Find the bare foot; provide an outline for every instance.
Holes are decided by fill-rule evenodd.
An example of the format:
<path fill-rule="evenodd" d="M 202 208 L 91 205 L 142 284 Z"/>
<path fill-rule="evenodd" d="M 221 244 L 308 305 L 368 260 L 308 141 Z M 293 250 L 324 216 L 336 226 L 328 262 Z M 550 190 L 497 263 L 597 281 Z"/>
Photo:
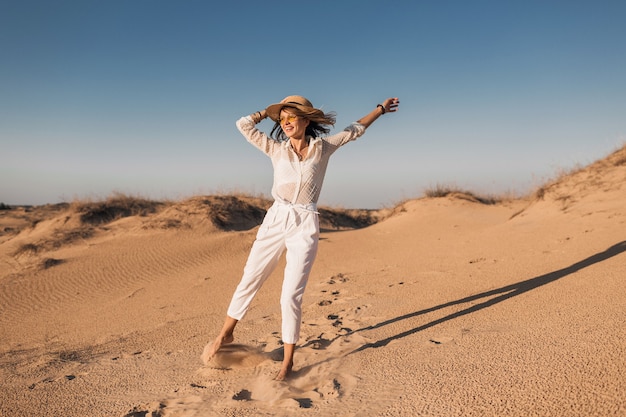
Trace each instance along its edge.
<path fill-rule="evenodd" d="M 279 372 L 274 379 L 276 381 L 284 381 L 290 374 L 292 370 L 293 366 L 293 361 L 288 364 L 283 366 Z"/>
<path fill-rule="evenodd" d="M 235 340 L 232 334 L 229 334 L 224 336 L 218 336 L 212 343 L 208 343 L 204 348 L 201 357 L 202 361 L 206 366 L 209 362 L 215 355 L 218 352 L 222 345 L 231 343 Z"/>

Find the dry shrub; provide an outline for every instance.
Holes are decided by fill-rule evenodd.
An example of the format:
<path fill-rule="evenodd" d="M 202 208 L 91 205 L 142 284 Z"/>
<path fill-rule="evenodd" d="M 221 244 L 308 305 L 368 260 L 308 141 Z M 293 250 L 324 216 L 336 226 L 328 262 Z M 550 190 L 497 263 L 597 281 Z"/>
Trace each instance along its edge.
<path fill-rule="evenodd" d="M 42 249 L 40 245 L 38 245 L 31 243 L 27 243 L 19 246 L 17 250 L 14 252 L 14 256 L 25 255 L 34 255 L 36 254 Z"/>
<path fill-rule="evenodd" d="M 273 201 L 265 197 L 247 195 L 239 193 L 228 195 L 224 194 L 194 197 L 182 202 L 171 205 L 168 209 L 163 210 L 154 220 L 145 224 L 144 228 L 158 228 L 163 229 L 178 228 L 189 228 L 198 222 L 207 221 L 217 228 L 224 231 L 244 231 L 249 230 L 261 224 L 266 213 Z M 337 209 L 320 207 L 320 228 L 327 230 L 340 230 L 360 228 L 376 223 L 382 217 L 380 211 L 376 210 Z"/>
<path fill-rule="evenodd" d="M 118 193 L 116 193 L 103 202 L 77 202 L 73 203 L 74 210 L 79 213 L 81 222 L 92 225 L 100 225 L 112 222 L 121 218 L 132 216 L 144 216 L 154 213 L 165 204 L 164 203 Z"/>
<path fill-rule="evenodd" d="M 64 245 L 72 243 L 79 240 L 84 240 L 89 238 L 93 236 L 95 232 L 94 228 L 90 227 L 80 227 L 80 228 L 69 230 L 59 230 L 55 231 L 51 239 L 45 242 L 45 246 L 48 248 L 52 248 L 57 249 Z"/>
<path fill-rule="evenodd" d="M 626 144 L 620 148 L 615 151 L 610 155 L 606 159 L 614 166 L 618 166 L 625 165 L 626 163 Z"/>
<path fill-rule="evenodd" d="M 467 190 L 463 190 L 456 186 L 438 184 L 433 188 L 429 188 L 424 191 L 424 195 L 428 198 L 434 198 L 451 197 L 488 205 L 493 205 L 503 201 L 505 198 L 493 196 L 482 196 Z"/>
<path fill-rule="evenodd" d="M 614 160 L 614 165 L 617 166 L 626 165 L 626 153 L 623 153 L 625 154 L 619 156 L 619 157 Z"/>
<path fill-rule="evenodd" d="M 237 195 L 220 195 L 207 197 L 202 201 L 209 206 L 209 219 L 220 229 L 229 231 L 240 230 L 248 230 L 261 224 L 266 213 L 272 201 L 266 198 L 241 194 Z M 371 210 L 353 210 L 318 207 L 320 215 L 320 227 L 325 230 L 342 230 L 363 228 L 371 225 L 380 220 L 377 211 Z"/>
<path fill-rule="evenodd" d="M 318 210 L 320 214 L 320 227 L 324 230 L 338 230 L 357 229 L 366 227 L 376 223 L 380 220 L 376 210 L 353 210 L 324 208 L 319 208 Z"/>
<path fill-rule="evenodd" d="M 75 242 L 79 240 L 84 240 L 94 236 L 95 230 L 91 227 L 81 227 L 81 228 L 70 230 L 55 230 L 50 237 L 45 239 L 40 240 L 36 243 L 27 243 L 20 245 L 14 253 L 14 256 L 27 255 L 36 255 L 42 252 L 61 248 L 61 247 Z"/>
<path fill-rule="evenodd" d="M 553 193 L 563 184 L 569 180 L 573 180 L 577 174 L 586 172 L 594 175 L 596 183 L 590 183 L 588 178 L 584 179 L 585 183 L 596 186 L 602 185 L 602 177 L 613 167 L 618 167 L 626 164 L 626 145 L 623 145 L 604 158 L 586 166 L 576 165 L 570 169 L 562 169 L 557 172 L 554 178 L 548 181 L 533 193 L 534 198 L 540 200 L 544 199 L 549 193 Z M 565 197 L 561 195 L 557 197 L 562 201 Z"/>
<path fill-rule="evenodd" d="M 556 174 L 554 179 L 548 181 L 543 185 L 538 188 L 533 194 L 534 199 L 540 200 L 544 199 L 549 192 L 567 179 L 582 171 L 587 168 L 580 165 L 581 164 L 576 164 L 575 166 L 569 169 L 562 169 L 558 170 Z"/>
<path fill-rule="evenodd" d="M 248 230 L 260 224 L 266 212 L 266 208 L 259 205 L 248 202 L 246 198 L 225 195 L 223 196 L 209 196 L 201 201 L 208 206 L 208 217 L 214 225 L 223 230 L 230 231 L 237 231 Z"/>
<path fill-rule="evenodd" d="M 63 260 L 54 258 L 46 258 L 42 261 L 41 266 L 42 269 L 47 269 L 55 266 L 60 264 L 64 262 Z"/>

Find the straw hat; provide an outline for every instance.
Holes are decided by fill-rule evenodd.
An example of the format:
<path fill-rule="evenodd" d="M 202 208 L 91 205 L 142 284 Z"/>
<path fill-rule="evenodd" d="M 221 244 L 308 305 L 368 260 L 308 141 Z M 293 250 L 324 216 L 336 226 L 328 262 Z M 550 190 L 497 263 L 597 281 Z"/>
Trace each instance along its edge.
<path fill-rule="evenodd" d="M 276 122 L 280 116 L 280 112 L 283 107 L 293 107 L 303 112 L 306 117 L 312 120 L 325 120 L 325 115 L 322 110 L 314 108 L 311 102 L 303 96 L 293 95 L 285 98 L 279 103 L 269 105 L 266 109 L 266 115 Z"/>

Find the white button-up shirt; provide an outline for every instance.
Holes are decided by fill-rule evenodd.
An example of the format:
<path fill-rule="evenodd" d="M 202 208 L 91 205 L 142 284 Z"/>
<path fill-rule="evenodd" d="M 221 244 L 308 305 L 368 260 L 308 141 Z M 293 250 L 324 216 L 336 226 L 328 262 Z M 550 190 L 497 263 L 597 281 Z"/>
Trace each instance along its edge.
<path fill-rule="evenodd" d="M 274 171 L 273 184 L 271 193 L 273 198 L 277 201 L 285 203 L 306 205 L 317 204 L 321 190 L 330 156 L 341 146 L 361 136 L 365 131 L 365 127 L 358 123 L 353 123 L 341 132 L 325 137 L 310 137 L 307 157 L 300 161 L 297 155 L 290 145 L 289 140 L 283 141 L 278 141 L 270 137 L 256 128 L 256 125 L 250 116 L 246 116 L 239 119 L 236 123 L 238 129 L 248 141 L 271 158 Z"/>

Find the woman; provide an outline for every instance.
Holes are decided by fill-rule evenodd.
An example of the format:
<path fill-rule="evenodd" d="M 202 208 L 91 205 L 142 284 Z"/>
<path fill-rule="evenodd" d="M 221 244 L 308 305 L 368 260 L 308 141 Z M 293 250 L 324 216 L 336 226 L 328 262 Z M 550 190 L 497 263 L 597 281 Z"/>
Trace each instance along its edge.
<path fill-rule="evenodd" d="M 282 338 L 284 345 L 284 357 L 281 368 L 274 380 L 284 380 L 292 370 L 295 347 L 299 337 L 301 318 L 301 306 L 305 288 L 317 251 L 319 235 L 319 222 L 316 208 L 329 158 L 341 146 L 361 136 L 370 125 L 383 114 L 396 111 L 399 104 L 398 98 L 388 98 L 368 114 L 339 133 L 324 137 L 335 122 L 334 114 L 314 108 L 310 101 L 300 96 L 288 96 L 279 103 L 268 106 L 265 110 L 240 118 L 236 126 L 247 140 L 271 158 L 274 171 L 272 195 L 275 201 L 268 211 L 259 229 L 244 270 L 242 278 L 232 298 L 222 330 L 216 339 L 205 347 L 202 357 L 205 364 L 216 354 L 222 345 L 233 342 L 233 332 L 236 325 L 245 315 L 253 298 L 276 266 L 282 253 L 286 250 L 286 263 L 280 301 L 282 316 Z M 255 125 L 267 117 L 276 122 L 269 136 L 258 130 Z"/>

